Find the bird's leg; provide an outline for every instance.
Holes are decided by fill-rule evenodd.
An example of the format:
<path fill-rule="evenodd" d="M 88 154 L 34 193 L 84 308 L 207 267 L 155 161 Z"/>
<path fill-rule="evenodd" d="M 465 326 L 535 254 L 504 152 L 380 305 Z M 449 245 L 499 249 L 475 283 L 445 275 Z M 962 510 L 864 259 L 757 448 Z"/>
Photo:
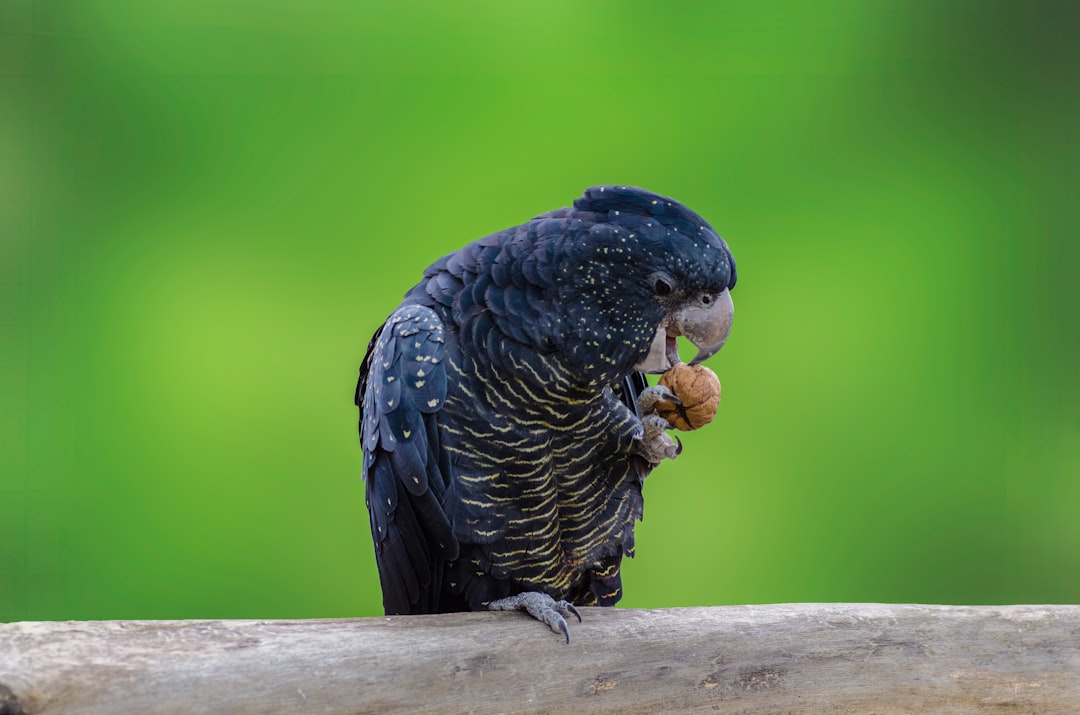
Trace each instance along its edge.
<path fill-rule="evenodd" d="M 569 629 L 565 618 L 573 614 L 581 622 L 580 614 L 574 605 L 564 600 L 556 600 L 544 592 L 524 592 L 510 597 L 501 599 L 488 603 L 488 609 L 500 611 L 519 610 L 525 610 L 533 617 L 545 623 L 554 631 L 564 635 L 568 644 L 570 640 Z"/>
<path fill-rule="evenodd" d="M 681 453 L 682 447 L 681 442 L 666 433 L 670 425 L 667 420 L 656 413 L 656 405 L 661 402 L 671 402 L 677 405 L 682 402 L 673 392 L 666 387 L 658 385 L 644 389 L 639 395 L 637 404 L 644 429 L 644 434 L 637 444 L 637 453 L 651 464 L 659 464 L 664 459 L 674 459 Z"/>

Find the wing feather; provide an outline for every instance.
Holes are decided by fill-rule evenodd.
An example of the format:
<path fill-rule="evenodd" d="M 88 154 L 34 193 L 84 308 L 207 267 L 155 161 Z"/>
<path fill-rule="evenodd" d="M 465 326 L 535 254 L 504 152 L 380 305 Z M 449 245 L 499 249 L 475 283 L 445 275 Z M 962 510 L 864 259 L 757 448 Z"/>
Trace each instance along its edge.
<path fill-rule="evenodd" d="M 615 392 L 619 399 L 640 419 L 641 416 L 637 401 L 641 393 L 649 386 L 645 374 L 637 371 L 633 371 L 625 377 L 621 383 L 615 386 Z M 634 456 L 634 462 L 639 478 L 642 482 L 655 467 L 642 458 Z M 633 529 L 629 528 L 624 538 L 624 546 L 628 555 L 633 555 Z"/>
<path fill-rule="evenodd" d="M 442 322 L 432 309 L 410 304 L 396 310 L 373 337 L 361 368 L 356 397 L 362 413 L 360 425 L 367 499 L 386 614 L 431 612 L 439 602 L 444 562 L 457 556 L 459 546 L 442 503 L 451 476 L 449 460 L 440 446 L 437 415 L 445 401 L 447 389 Z"/>

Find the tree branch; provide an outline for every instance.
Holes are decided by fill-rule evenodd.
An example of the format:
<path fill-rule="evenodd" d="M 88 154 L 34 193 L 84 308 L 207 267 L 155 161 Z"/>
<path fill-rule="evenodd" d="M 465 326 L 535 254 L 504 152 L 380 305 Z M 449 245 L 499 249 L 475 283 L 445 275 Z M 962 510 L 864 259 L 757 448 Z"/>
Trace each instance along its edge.
<path fill-rule="evenodd" d="M 0 715 L 64 713 L 211 713 L 508 712 L 646 712 L 716 709 L 744 713 L 805 712 L 942 713 L 1075 713 L 1080 706 L 1080 606 L 960 607 L 864 604 L 795 604 L 783 605 L 647 610 L 582 609 L 584 623 L 572 625 L 572 643 L 519 613 L 472 613 L 408 617 L 297 621 L 159 621 L 35 622 L 0 624 Z"/>

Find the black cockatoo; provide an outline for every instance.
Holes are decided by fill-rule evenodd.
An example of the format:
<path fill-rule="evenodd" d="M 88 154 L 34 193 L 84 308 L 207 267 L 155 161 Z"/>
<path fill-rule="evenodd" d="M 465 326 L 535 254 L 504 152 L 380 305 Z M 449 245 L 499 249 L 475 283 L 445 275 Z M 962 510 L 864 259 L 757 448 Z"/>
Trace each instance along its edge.
<path fill-rule="evenodd" d="M 657 399 L 676 399 L 665 387 L 648 387 L 642 372 L 662 372 L 680 361 L 675 338 L 685 336 L 699 348 L 693 364 L 713 355 L 724 343 L 731 327 L 736 267 L 727 245 L 701 217 L 676 201 L 632 186 L 591 187 L 573 204 L 476 241 L 434 263 L 374 335 L 362 363 L 357 390 L 366 496 L 386 614 L 524 609 L 570 639 L 565 617 L 579 615 L 574 605 L 613 605 L 621 598 L 621 558 L 634 555 L 634 524 L 642 515 L 644 477 L 664 458 L 674 458 L 682 448 L 666 434 L 667 422 L 649 411 Z"/>

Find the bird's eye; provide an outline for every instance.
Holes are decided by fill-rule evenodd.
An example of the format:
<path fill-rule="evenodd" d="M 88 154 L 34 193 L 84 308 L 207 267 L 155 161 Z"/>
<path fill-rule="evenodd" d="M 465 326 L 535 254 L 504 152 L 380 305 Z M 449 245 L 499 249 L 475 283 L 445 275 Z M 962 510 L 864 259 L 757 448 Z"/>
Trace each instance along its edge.
<path fill-rule="evenodd" d="M 713 296 L 707 293 L 702 295 L 701 300 L 702 304 L 706 306 L 710 305 L 713 301 Z"/>
<path fill-rule="evenodd" d="M 657 295 L 666 296 L 670 294 L 672 289 L 671 285 L 665 279 L 657 279 L 654 286 L 654 290 Z"/>

